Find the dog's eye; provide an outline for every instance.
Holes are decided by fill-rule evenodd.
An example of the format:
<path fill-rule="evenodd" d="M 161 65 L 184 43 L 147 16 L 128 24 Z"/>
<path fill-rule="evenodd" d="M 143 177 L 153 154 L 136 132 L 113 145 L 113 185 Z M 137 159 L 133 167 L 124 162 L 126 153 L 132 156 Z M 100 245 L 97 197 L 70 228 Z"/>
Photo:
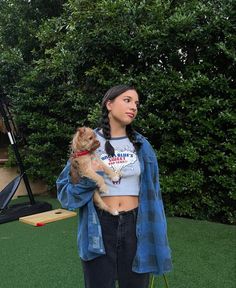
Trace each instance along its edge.
<path fill-rule="evenodd" d="M 92 140 L 93 138 L 94 137 L 90 137 L 89 140 Z"/>

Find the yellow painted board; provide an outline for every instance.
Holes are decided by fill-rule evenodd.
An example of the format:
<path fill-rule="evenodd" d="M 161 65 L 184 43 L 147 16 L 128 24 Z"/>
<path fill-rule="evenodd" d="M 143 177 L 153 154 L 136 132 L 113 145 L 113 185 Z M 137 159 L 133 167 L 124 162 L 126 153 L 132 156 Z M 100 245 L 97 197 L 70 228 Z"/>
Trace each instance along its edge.
<path fill-rule="evenodd" d="M 48 212 L 38 213 L 33 215 L 22 217 L 19 218 L 20 223 L 21 222 L 35 226 L 42 226 L 48 223 L 76 216 L 77 214 L 76 212 L 70 211 L 63 209 L 54 209 L 56 210 L 46 211 Z"/>

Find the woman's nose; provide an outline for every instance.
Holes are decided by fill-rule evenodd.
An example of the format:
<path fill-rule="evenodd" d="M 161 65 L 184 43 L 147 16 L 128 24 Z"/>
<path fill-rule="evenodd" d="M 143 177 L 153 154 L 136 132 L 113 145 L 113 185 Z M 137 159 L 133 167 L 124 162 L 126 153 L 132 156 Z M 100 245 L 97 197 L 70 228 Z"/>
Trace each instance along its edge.
<path fill-rule="evenodd" d="M 136 103 L 132 103 L 131 105 L 131 109 L 134 111 L 137 111 L 137 107 Z"/>
<path fill-rule="evenodd" d="M 133 111 L 137 111 L 137 104 L 134 102 L 130 102 L 130 107 Z"/>

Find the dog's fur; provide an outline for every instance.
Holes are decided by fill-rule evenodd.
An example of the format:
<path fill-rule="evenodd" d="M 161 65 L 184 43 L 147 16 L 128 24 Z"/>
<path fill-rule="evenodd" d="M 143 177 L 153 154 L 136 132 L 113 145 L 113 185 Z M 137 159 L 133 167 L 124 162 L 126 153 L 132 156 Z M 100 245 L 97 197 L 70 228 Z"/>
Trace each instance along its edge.
<path fill-rule="evenodd" d="M 80 177 L 84 176 L 91 179 L 96 182 L 98 188 L 94 194 L 93 199 L 96 205 L 101 209 L 107 211 L 113 215 L 117 215 L 118 213 L 117 211 L 112 209 L 104 202 L 98 192 L 108 193 L 108 189 L 106 185 L 102 176 L 101 176 L 92 169 L 92 161 L 96 161 L 102 168 L 105 173 L 110 177 L 112 181 L 116 182 L 120 180 L 120 175 L 108 167 L 103 162 L 100 158 L 96 156 L 95 151 L 100 145 L 100 142 L 97 140 L 96 135 L 92 129 L 87 127 L 79 127 L 73 137 L 71 144 L 71 148 L 72 152 L 70 159 L 71 163 L 71 169 L 70 171 L 72 183 L 78 183 Z M 84 151 L 89 151 L 89 153 L 82 155 Z"/>

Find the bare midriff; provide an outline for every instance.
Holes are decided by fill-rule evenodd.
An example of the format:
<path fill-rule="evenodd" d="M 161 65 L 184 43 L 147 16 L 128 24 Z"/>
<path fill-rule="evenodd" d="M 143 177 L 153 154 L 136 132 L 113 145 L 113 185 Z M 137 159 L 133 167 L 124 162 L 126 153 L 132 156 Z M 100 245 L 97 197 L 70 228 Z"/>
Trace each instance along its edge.
<path fill-rule="evenodd" d="M 138 207 L 139 197 L 137 196 L 106 196 L 102 198 L 105 203 L 113 209 L 119 211 L 128 211 Z"/>

